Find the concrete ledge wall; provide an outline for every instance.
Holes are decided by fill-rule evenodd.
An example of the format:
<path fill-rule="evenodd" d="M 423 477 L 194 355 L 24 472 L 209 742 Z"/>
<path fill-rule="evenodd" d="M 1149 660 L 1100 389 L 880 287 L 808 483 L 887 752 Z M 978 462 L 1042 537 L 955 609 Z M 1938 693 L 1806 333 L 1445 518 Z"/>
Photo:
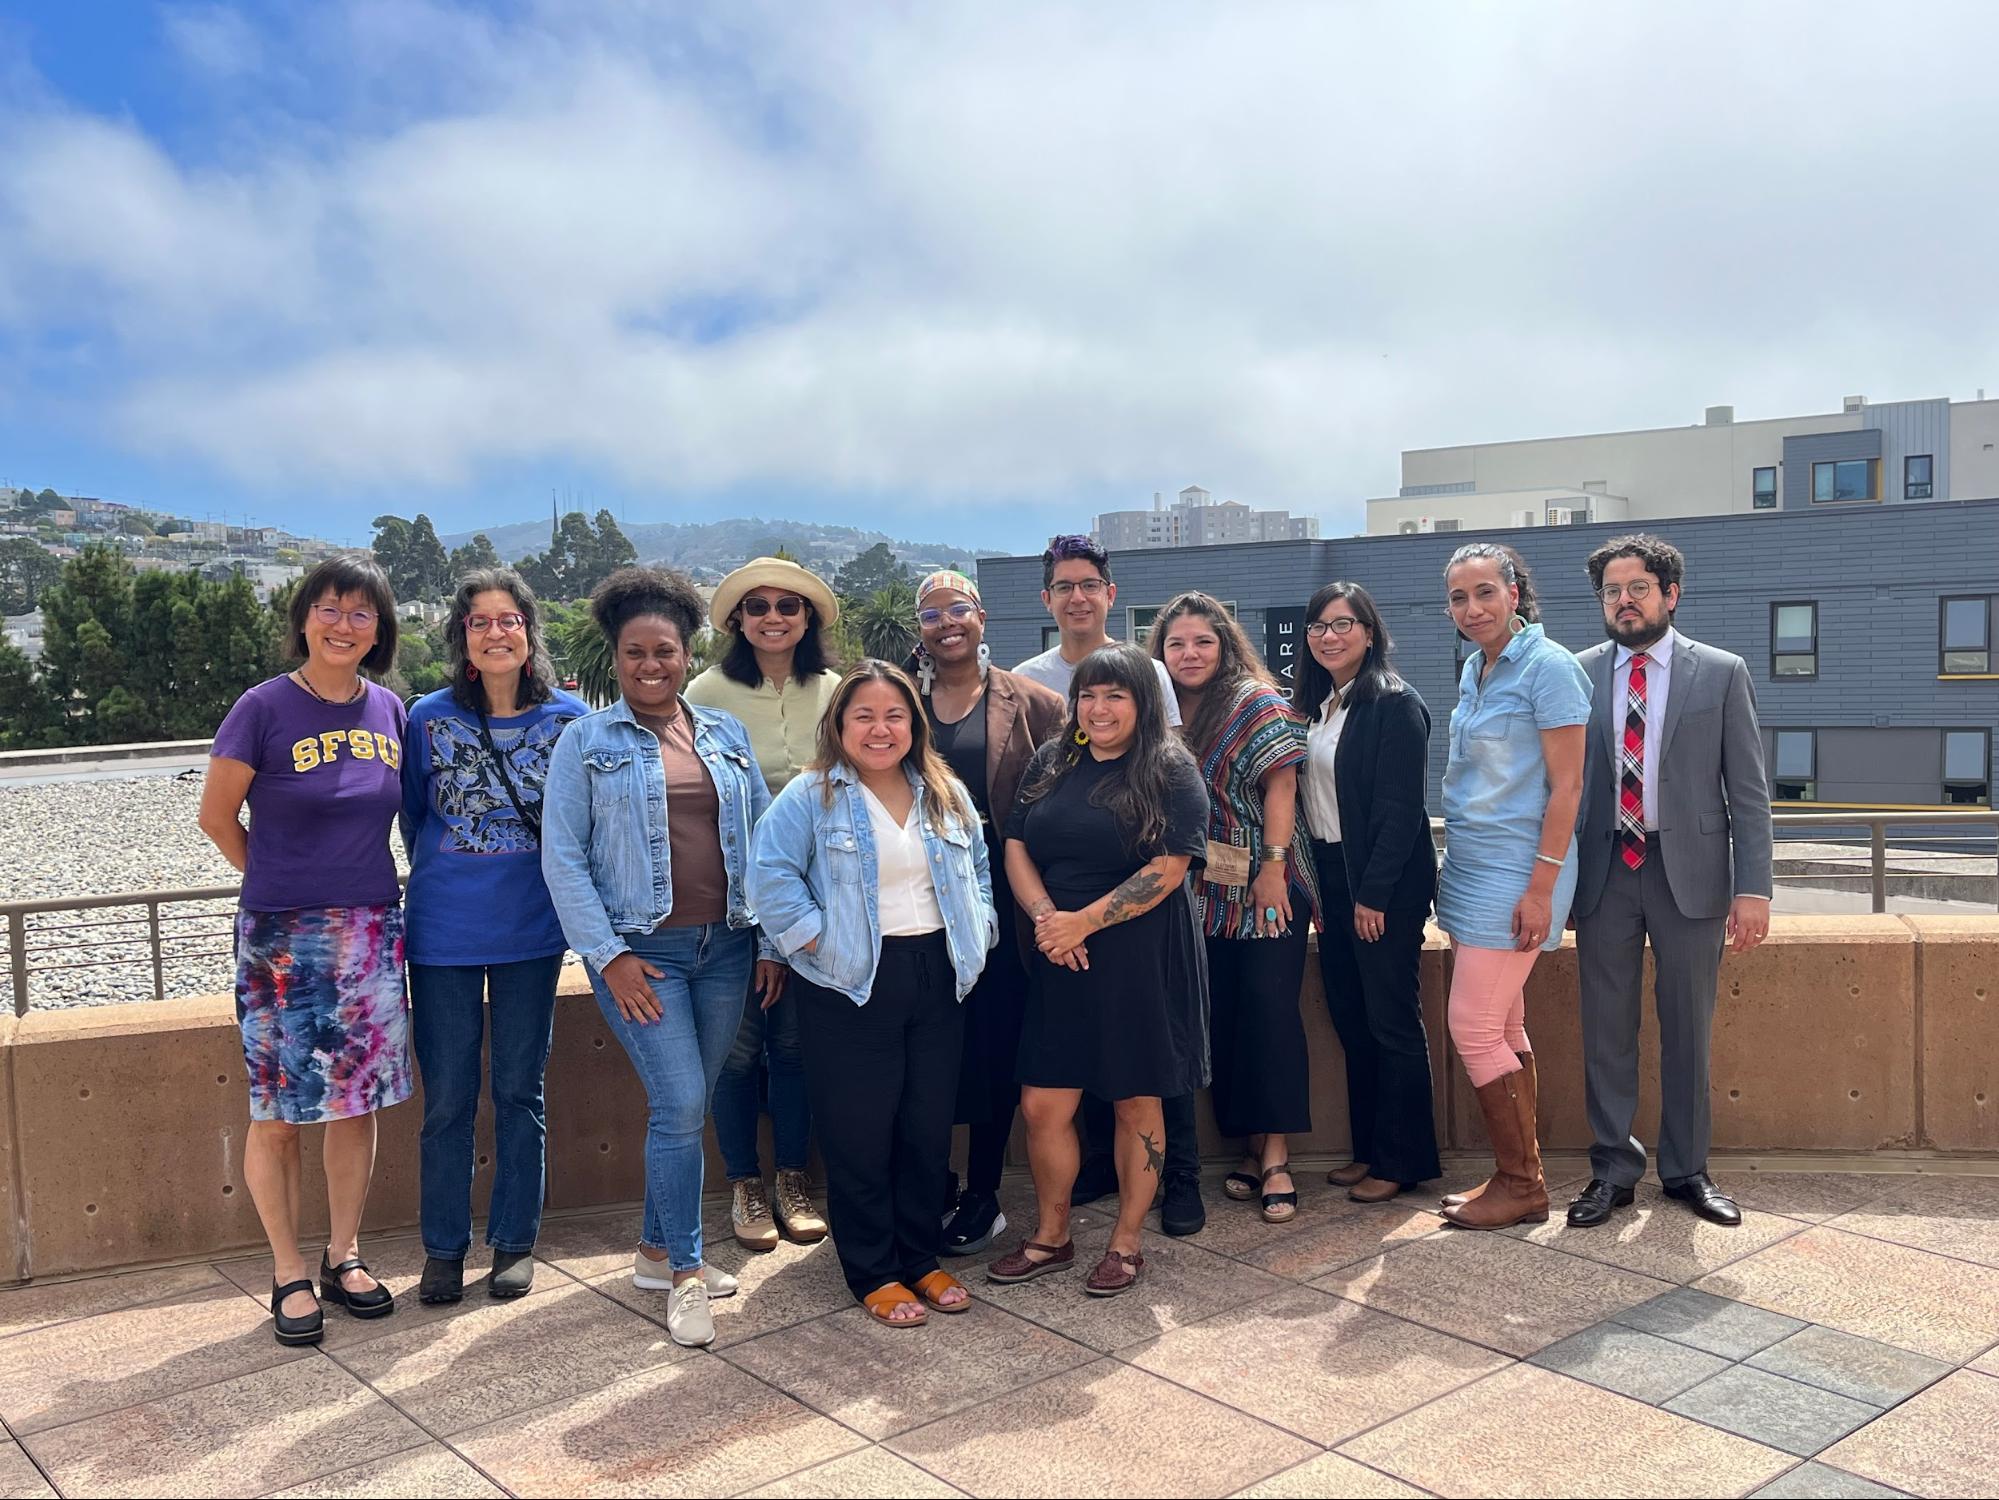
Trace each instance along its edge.
<path fill-rule="evenodd" d="M 1887 1149 L 1999 1154 L 1999 918 L 1780 917 L 1763 949 L 1724 961 L 1711 1071 L 1718 1151 L 1863 1153 Z M 0 1282 L 262 1245 L 240 1162 L 248 1109 L 232 1002 L 226 996 L 0 1017 Z M 580 971 L 566 973 L 548 1079 L 551 1209 L 634 1201 L 642 1195 L 644 1091 L 600 1016 Z M 1527 1023 L 1541 1069 L 1543 1144 L 1556 1152 L 1586 1148 L 1574 952 L 1570 944 L 1540 961 L 1529 990 Z M 1423 960 L 1423 1004 L 1431 1038 L 1440 1135 L 1451 1148 L 1482 1148 L 1477 1110 L 1443 1025 L 1451 956 L 1434 933 Z M 1300 1000 L 1312 1058 L 1314 1131 L 1293 1141 L 1299 1156 L 1341 1154 L 1348 1143 L 1343 1056 L 1327 1019 L 1314 965 Z M 382 1114 L 377 1175 L 366 1222 L 376 1231 L 415 1223 L 420 1098 Z M 306 1131 L 305 1244 L 325 1227 L 316 1131 Z M 1656 1127 L 1656 1031 L 1646 1003 L 1646 1080 L 1638 1130 L 1650 1142 Z M 491 1119 L 481 1113 L 475 1193 L 481 1203 L 491 1181 Z M 1208 1154 L 1226 1152 L 1204 1100 L 1200 1120 Z M 710 1183 L 723 1175 L 709 1135 Z"/>

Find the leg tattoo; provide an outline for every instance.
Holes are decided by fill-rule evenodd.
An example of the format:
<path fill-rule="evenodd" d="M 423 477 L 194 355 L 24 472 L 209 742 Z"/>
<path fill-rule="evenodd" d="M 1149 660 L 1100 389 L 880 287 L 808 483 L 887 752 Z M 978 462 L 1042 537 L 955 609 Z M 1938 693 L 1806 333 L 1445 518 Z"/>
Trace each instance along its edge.
<path fill-rule="evenodd" d="M 1144 1147 L 1147 1158 L 1146 1167 L 1157 1176 L 1162 1173 L 1165 1160 L 1162 1150 L 1149 1133 L 1140 1132 L 1140 1139 Z"/>

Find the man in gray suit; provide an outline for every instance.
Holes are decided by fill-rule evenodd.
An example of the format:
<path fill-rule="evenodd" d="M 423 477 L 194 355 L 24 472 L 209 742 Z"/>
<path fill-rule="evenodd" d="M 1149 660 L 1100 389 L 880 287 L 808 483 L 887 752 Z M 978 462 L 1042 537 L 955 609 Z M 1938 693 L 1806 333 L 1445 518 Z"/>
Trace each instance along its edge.
<path fill-rule="evenodd" d="M 1594 686 L 1594 710 L 1586 747 L 1578 881 L 1573 907 L 1578 946 L 1592 1179 L 1567 1210 L 1571 1226 L 1594 1227 L 1628 1204 L 1647 1164 L 1645 1148 L 1631 1133 L 1637 1102 L 1643 954 L 1648 937 L 1655 957 L 1655 1005 L 1660 1027 L 1662 1102 L 1658 1168 L 1666 1192 L 1715 1224 L 1739 1225 L 1741 1213 L 1706 1174 L 1711 1125 L 1709 1086 L 1710 1037 L 1723 944 L 1747 953 L 1767 936 L 1772 882 L 1772 837 L 1765 763 L 1748 669 L 1742 658 L 1692 640 L 1673 629 L 1685 565 L 1680 551 L 1657 537 L 1638 535 L 1611 540 L 1588 558 L 1590 580 L 1602 603 L 1608 641 L 1579 654 Z"/>

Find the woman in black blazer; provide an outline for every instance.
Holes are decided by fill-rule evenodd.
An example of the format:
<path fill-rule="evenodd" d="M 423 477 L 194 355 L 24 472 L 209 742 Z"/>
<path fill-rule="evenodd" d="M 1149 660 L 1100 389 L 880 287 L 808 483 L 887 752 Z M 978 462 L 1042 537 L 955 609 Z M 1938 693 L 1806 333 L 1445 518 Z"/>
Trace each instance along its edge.
<path fill-rule="evenodd" d="M 1425 802 L 1430 715 L 1422 699 L 1388 664 L 1391 638 L 1370 595 L 1360 585 L 1336 581 L 1317 590 L 1307 608 L 1308 655 L 1302 665 L 1297 704 L 1308 717 L 1308 754 L 1300 787 L 1323 901 L 1319 959 L 1329 1014 L 1346 1053 L 1353 1162 L 1327 1175 L 1356 1201 L 1379 1202 L 1440 1174 L 1428 1050 L 1420 1003 L 1420 962 L 1425 925 L 1436 889 L 1436 859 Z"/>

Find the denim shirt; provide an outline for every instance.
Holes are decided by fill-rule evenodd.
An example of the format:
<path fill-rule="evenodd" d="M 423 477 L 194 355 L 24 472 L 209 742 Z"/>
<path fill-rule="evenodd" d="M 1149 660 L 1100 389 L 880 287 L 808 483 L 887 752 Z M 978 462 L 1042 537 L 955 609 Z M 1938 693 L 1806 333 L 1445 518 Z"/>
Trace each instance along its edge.
<path fill-rule="evenodd" d="M 543 875 L 568 944 L 598 972 L 629 948 L 623 935 L 652 932 L 673 908 L 664 770 L 657 736 L 636 721 L 623 699 L 572 722 L 556 743 L 544 789 Z M 695 751 L 707 768 L 719 800 L 718 832 L 727 881 L 727 924 L 732 930 L 755 927 L 758 919 L 745 889 L 752 830 L 771 801 L 740 721 L 725 712 L 683 704 L 692 717 Z"/>
<path fill-rule="evenodd" d="M 1449 756 L 1442 786 L 1447 845 L 1436 904 L 1438 926 L 1458 941 L 1475 947 L 1513 949 L 1512 913 L 1533 875 L 1544 817 L 1551 792 L 1540 736 L 1544 729 L 1589 724 L 1593 689 L 1581 664 L 1535 622 L 1515 634 L 1481 683 L 1482 654 L 1475 650 L 1462 671 L 1459 700 L 1451 716 Z M 1578 872 L 1577 846 L 1572 833 L 1551 899 L 1552 919 L 1544 950 L 1559 947 Z"/>
<path fill-rule="evenodd" d="M 877 853 L 862 786 L 844 765 L 801 773 L 780 792 L 757 827 L 749 879 L 750 894 L 770 934 L 792 968 L 807 979 L 863 1005 L 869 998 L 881 951 Z M 977 821 L 950 818 L 941 834 L 929 825 L 921 779 L 905 765 L 916 800 L 910 815 L 920 828 L 956 978 L 957 999 L 962 1000 L 979 978 L 997 931 L 986 843 Z M 821 788 L 833 785 L 830 807 Z M 803 951 L 816 938 L 816 951 Z"/>

